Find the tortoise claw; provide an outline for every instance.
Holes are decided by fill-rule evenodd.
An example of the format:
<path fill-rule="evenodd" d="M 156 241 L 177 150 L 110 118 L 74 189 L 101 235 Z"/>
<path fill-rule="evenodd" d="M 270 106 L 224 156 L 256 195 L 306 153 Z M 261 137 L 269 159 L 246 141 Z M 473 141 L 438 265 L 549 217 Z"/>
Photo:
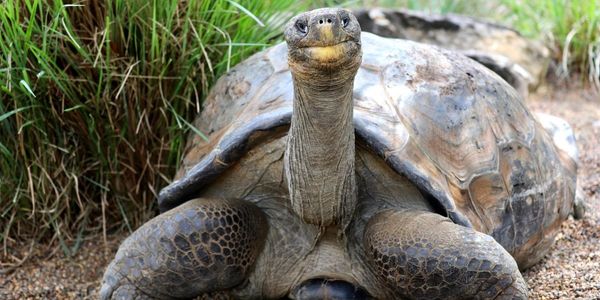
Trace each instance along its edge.
<path fill-rule="evenodd" d="M 152 299 L 151 297 L 143 293 L 143 292 L 127 282 L 126 278 L 119 276 L 114 278 L 111 274 L 110 278 L 105 277 L 100 292 L 100 300 L 118 299 L 129 300 L 129 299 L 136 300 L 148 300 Z"/>

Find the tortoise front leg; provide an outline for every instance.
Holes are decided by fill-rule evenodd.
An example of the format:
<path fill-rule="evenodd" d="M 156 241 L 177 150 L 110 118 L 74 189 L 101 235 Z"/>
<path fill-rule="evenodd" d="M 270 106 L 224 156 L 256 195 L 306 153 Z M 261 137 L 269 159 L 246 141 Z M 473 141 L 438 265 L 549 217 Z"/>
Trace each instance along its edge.
<path fill-rule="evenodd" d="M 142 226 L 123 242 L 118 251 L 115 258 L 108 267 L 104 275 L 100 299 L 159 299 L 190 298 L 204 294 L 227 290 L 243 282 L 263 246 L 268 226 L 264 214 L 252 203 L 239 200 L 203 199 L 192 200 L 156 217 Z"/>
<path fill-rule="evenodd" d="M 386 210 L 375 215 L 367 224 L 364 234 L 364 240 L 367 256 L 380 280 L 393 289 L 396 296 L 414 299 L 527 299 L 527 286 L 519 271 L 515 261 L 504 248 L 491 237 L 468 228 L 455 224 L 447 218 L 435 213 L 411 210 L 401 211 Z"/>

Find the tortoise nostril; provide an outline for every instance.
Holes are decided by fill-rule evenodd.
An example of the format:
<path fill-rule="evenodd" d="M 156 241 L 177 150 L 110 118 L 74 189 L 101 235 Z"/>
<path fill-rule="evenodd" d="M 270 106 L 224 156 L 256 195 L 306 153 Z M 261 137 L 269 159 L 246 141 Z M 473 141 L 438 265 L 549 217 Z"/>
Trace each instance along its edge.
<path fill-rule="evenodd" d="M 310 21 L 312 25 L 317 26 L 323 26 L 325 25 L 336 26 L 341 23 L 340 16 L 333 14 L 322 14 L 315 17 L 315 18 Z"/>

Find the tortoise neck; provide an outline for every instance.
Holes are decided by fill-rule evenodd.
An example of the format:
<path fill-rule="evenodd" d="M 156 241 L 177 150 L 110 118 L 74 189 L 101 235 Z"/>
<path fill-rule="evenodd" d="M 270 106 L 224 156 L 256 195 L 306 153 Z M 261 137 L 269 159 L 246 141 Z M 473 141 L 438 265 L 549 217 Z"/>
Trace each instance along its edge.
<path fill-rule="evenodd" d="M 317 84 L 305 84 L 306 80 L 299 80 L 294 76 L 294 92 L 293 111 L 285 157 L 285 170 L 292 208 L 305 222 L 324 227 L 335 224 L 344 224 L 349 220 L 354 208 L 356 200 L 354 167 L 355 153 L 353 118 L 353 77 L 348 81 Z"/>

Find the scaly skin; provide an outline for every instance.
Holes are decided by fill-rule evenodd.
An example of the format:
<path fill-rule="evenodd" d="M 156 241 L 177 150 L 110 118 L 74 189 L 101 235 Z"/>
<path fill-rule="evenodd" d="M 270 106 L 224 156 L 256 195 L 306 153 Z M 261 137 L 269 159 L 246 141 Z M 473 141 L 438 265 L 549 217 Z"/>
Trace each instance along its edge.
<path fill-rule="evenodd" d="M 123 242 L 115 258 L 105 272 L 100 299 L 157 299 L 189 298 L 212 292 L 226 290 L 242 282 L 246 277 L 264 243 L 268 225 L 262 212 L 251 203 L 237 200 L 211 199 L 195 199 L 153 219 L 141 227 Z"/>
<path fill-rule="evenodd" d="M 399 211 L 385 210 L 374 216 L 367 225 L 364 235 L 367 254 L 374 266 L 376 274 L 394 288 L 397 297 L 407 297 L 413 299 L 527 299 L 527 287 L 513 258 L 492 237 L 452 223 L 449 219 L 434 213 L 419 211 Z"/>

